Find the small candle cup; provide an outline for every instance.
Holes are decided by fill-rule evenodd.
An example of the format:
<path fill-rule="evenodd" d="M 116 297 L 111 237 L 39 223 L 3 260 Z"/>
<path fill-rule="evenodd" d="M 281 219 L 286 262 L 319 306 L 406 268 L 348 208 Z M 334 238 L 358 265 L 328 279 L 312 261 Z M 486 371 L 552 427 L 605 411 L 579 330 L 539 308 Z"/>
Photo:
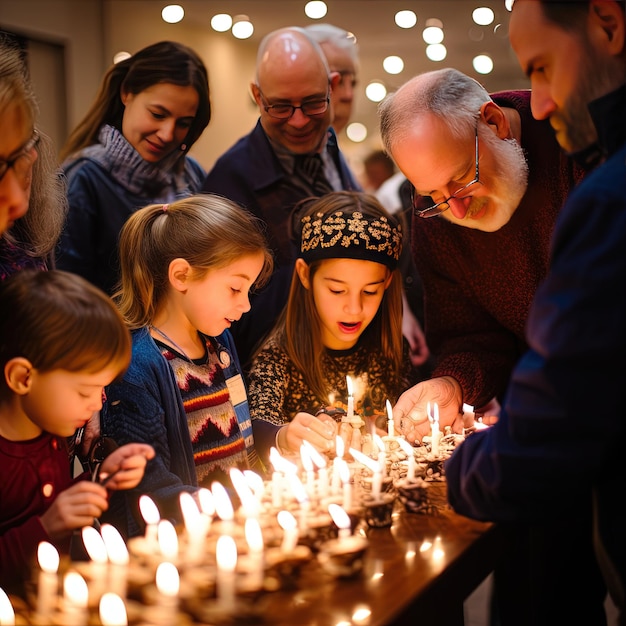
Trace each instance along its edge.
<path fill-rule="evenodd" d="M 352 535 L 347 537 L 332 539 L 322 544 L 319 554 L 317 556 L 319 562 L 323 569 L 332 575 L 341 578 L 346 578 L 354 576 L 362 571 L 364 555 L 368 547 L 368 539 L 356 535 Z"/>
<path fill-rule="evenodd" d="M 391 526 L 392 522 L 392 515 L 395 499 L 395 495 L 390 493 L 381 493 L 380 498 L 376 499 L 369 497 L 363 499 L 364 512 L 365 520 L 368 526 L 372 528 L 382 528 Z"/>

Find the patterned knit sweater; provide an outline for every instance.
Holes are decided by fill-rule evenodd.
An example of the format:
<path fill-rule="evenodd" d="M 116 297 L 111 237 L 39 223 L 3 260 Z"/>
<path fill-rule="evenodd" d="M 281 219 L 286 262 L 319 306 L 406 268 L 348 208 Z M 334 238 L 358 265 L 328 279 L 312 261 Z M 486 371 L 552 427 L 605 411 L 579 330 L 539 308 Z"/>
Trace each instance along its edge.
<path fill-rule="evenodd" d="M 515 363 L 527 348 L 524 334 L 529 308 L 538 285 L 547 273 L 550 254 L 550 240 L 558 213 L 569 191 L 582 176 L 582 170 L 563 154 L 548 121 L 533 120 L 530 110 L 530 91 L 492 93 L 493 100 L 501 106 L 515 108 L 521 116 L 521 141 L 529 166 L 528 188 L 511 220 L 497 232 L 485 232 L 453 224 L 443 218 L 413 219 L 412 230 L 413 255 L 424 286 L 426 339 L 436 362 L 433 376 L 451 375 L 462 385 L 464 401 L 479 407 L 503 392 Z"/>
<path fill-rule="evenodd" d="M 297 413 L 302 411 L 314 414 L 319 408 L 331 405 L 347 409 L 347 385 L 346 376 L 350 375 L 354 385 L 355 411 L 363 416 L 373 417 L 386 415 L 385 402 L 388 398 L 393 405 L 402 391 L 418 381 L 408 357 L 408 343 L 404 342 L 404 366 L 402 375 L 395 380 L 391 373 L 391 365 L 364 346 L 357 346 L 350 350 L 343 351 L 327 350 L 323 357 L 328 393 L 324 398 L 317 397 L 306 382 L 302 372 L 293 365 L 286 352 L 271 338 L 255 359 L 250 372 L 248 396 L 252 420 L 261 419 L 277 424 L 283 424 L 292 420 Z"/>

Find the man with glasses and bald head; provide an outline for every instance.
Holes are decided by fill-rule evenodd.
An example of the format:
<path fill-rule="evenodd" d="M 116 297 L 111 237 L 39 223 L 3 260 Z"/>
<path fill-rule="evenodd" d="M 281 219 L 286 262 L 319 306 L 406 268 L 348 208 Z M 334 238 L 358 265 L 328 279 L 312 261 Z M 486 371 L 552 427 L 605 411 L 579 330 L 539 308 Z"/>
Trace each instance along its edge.
<path fill-rule="evenodd" d="M 207 177 L 203 187 L 204 191 L 220 194 L 243 205 L 266 223 L 269 242 L 275 257 L 275 271 L 268 285 L 251 299 L 252 310 L 231 327 L 243 366 L 246 370 L 254 349 L 271 330 L 287 299 L 295 256 L 295 249 L 289 233 L 289 216 L 295 204 L 305 197 L 322 195 L 330 191 L 360 189 L 337 145 L 337 138 L 331 127 L 331 95 L 341 76 L 330 71 L 322 49 L 299 27 L 277 29 L 264 37 L 258 49 L 255 81 L 251 85 L 251 92 L 261 114 L 254 130 L 239 140 L 219 158 Z"/>

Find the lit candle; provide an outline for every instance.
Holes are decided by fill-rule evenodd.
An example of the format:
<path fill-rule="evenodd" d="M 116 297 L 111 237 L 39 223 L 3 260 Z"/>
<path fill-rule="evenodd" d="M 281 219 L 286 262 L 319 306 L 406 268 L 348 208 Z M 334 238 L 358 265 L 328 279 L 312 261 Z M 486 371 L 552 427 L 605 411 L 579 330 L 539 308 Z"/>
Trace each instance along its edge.
<path fill-rule="evenodd" d="M 341 487 L 341 478 L 339 469 L 343 460 L 344 450 L 344 443 L 342 438 L 337 435 L 335 439 L 336 443 L 336 456 L 333 462 L 333 468 L 331 490 L 333 494 L 339 494 Z"/>
<path fill-rule="evenodd" d="M 300 532 L 304 535 L 308 530 L 308 522 L 307 518 L 310 510 L 310 503 L 305 490 L 304 486 L 296 474 L 290 474 L 288 477 L 293 494 L 300 504 L 300 511 L 299 526 Z"/>
<path fill-rule="evenodd" d="M 81 575 L 74 571 L 69 571 L 64 578 L 64 597 L 63 618 L 61 622 L 65 626 L 84 626 L 87 622 L 88 587 L 85 581 Z"/>
<path fill-rule="evenodd" d="M 338 535 L 339 539 L 345 538 L 351 536 L 351 526 L 350 517 L 344 509 L 336 504 L 332 503 L 328 505 L 328 510 L 335 524 L 339 528 Z"/>
<path fill-rule="evenodd" d="M 234 488 L 239 498 L 241 505 L 241 511 L 246 518 L 251 517 L 258 517 L 259 511 L 257 504 L 257 500 L 254 495 L 242 471 L 236 467 L 232 467 L 229 471 L 230 478 Z"/>
<path fill-rule="evenodd" d="M 90 605 L 96 606 L 104 592 L 107 580 L 108 561 L 108 557 L 105 544 L 101 535 L 93 526 L 87 526 L 82 528 L 81 534 L 86 551 L 91 560 L 89 567 L 89 584 L 88 586 Z"/>
<path fill-rule="evenodd" d="M 15 622 L 15 614 L 9 598 L 2 588 L 0 588 L 0 624 L 8 626 L 14 626 Z"/>
<path fill-rule="evenodd" d="M 175 528 L 171 521 L 167 520 L 161 520 L 158 525 L 157 535 L 160 552 L 164 559 L 171 562 L 176 562 L 178 559 L 178 536 Z"/>
<path fill-rule="evenodd" d="M 263 586 L 264 572 L 263 555 L 264 543 L 261 528 L 258 519 L 254 518 L 248 518 L 245 522 L 245 536 L 249 551 L 250 569 L 249 579 L 252 589 L 261 589 Z"/>
<path fill-rule="evenodd" d="M 260 511 L 265 488 L 263 477 L 251 470 L 244 470 L 243 474 L 247 484 L 256 500 L 258 510 Z"/>
<path fill-rule="evenodd" d="M 430 403 L 428 403 L 427 408 L 428 413 L 431 426 L 431 450 L 434 457 L 439 457 L 439 441 L 440 437 L 439 420 L 439 412 L 438 405 L 435 401 L 433 409 L 433 413 L 431 415 L 430 408 Z"/>
<path fill-rule="evenodd" d="M 125 543 L 121 535 L 115 526 L 106 523 L 101 526 L 101 532 L 110 564 L 109 569 L 108 583 L 107 587 L 108 591 L 122 598 L 122 600 L 126 598 L 127 586 L 127 572 L 129 560 L 129 554 Z"/>
<path fill-rule="evenodd" d="M 119 596 L 112 592 L 108 592 L 103 594 L 99 604 L 99 613 L 102 626 L 127 626 L 128 623 L 125 605 L 123 599 Z"/>
<path fill-rule="evenodd" d="M 351 448 L 350 453 L 354 459 L 369 468 L 373 474 L 372 479 L 372 498 L 376 500 L 380 499 L 382 488 L 382 474 L 379 462 L 372 459 L 357 450 Z"/>
<path fill-rule="evenodd" d="M 140 512 L 146 524 L 145 533 L 145 537 L 146 547 L 149 552 L 156 552 L 158 549 L 157 534 L 157 529 L 160 519 L 160 515 L 157 507 L 153 500 L 148 495 L 142 495 L 139 499 L 139 506 Z"/>
<path fill-rule="evenodd" d="M 346 376 L 348 396 L 347 413 L 346 419 L 350 422 L 354 417 L 354 404 L 353 387 L 352 380 L 350 376 Z"/>
<path fill-rule="evenodd" d="M 374 441 L 378 450 L 377 457 L 378 462 L 380 469 L 382 479 L 386 476 L 386 462 L 387 458 L 385 446 L 384 442 L 378 434 L 374 433 L 373 437 L 373 441 Z"/>
<path fill-rule="evenodd" d="M 341 458 L 341 464 L 339 468 L 339 471 L 343 487 L 343 501 L 343 508 L 349 510 L 352 508 L 352 488 L 350 480 L 350 470 L 346 461 Z"/>
<path fill-rule="evenodd" d="M 328 472 L 326 466 L 327 464 L 324 458 L 310 442 L 304 441 L 303 443 L 307 448 L 311 460 L 317 468 L 317 485 L 316 492 L 320 499 L 327 497 L 329 485 L 328 478 Z"/>
<path fill-rule="evenodd" d="M 180 582 L 179 572 L 173 563 L 165 561 L 159 564 L 156 571 L 156 586 L 159 592 L 157 602 L 159 614 L 159 624 L 173 624 L 177 623 L 178 601 Z"/>
<path fill-rule="evenodd" d="M 233 506 L 227 491 L 221 483 L 214 481 L 211 486 L 211 489 L 215 505 L 216 513 L 222 522 L 222 532 L 226 533 L 230 533 L 234 531 L 234 513 Z"/>
<path fill-rule="evenodd" d="M 193 565 L 202 561 L 204 550 L 204 543 L 210 522 L 210 520 L 207 516 L 202 514 L 192 495 L 187 492 L 181 492 L 179 499 L 185 527 L 187 543 L 186 548 L 186 562 Z"/>
<path fill-rule="evenodd" d="M 38 560 L 41 570 L 38 579 L 37 607 L 36 612 L 37 622 L 44 624 L 52 622 L 51 616 L 54 611 L 57 597 L 58 587 L 58 581 L 57 572 L 59 564 L 59 554 L 56 548 L 50 543 L 44 541 L 39 543 L 38 548 Z"/>
<path fill-rule="evenodd" d="M 394 437 L 395 432 L 392 407 L 390 402 L 387 398 L 386 402 L 387 418 L 387 429 L 389 437 Z"/>
<path fill-rule="evenodd" d="M 235 604 L 235 570 L 237 562 L 237 553 L 236 544 L 233 538 L 228 535 L 222 535 L 217 539 L 216 550 L 217 572 L 217 599 L 221 609 L 229 612 L 233 611 Z"/>
<path fill-rule="evenodd" d="M 413 448 L 406 440 L 401 437 L 397 438 L 398 443 L 403 450 L 407 455 L 408 462 L 407 473 L 406 477 L 408 481 L 414 481 L 415 478 L 416 464 L 415 456 Z"/>
<path fill-rule="evenodd" d="M 306 479 L 306 492 L 308 497 L 312 499 L 315 498 L 315 478 L 313 462 L 304 441 L 300 448 L 300 455 L 302 466 L 304 470 Z"/>
<path fill-rule="evenodd" d="M 281 510 L 277 515 L 277 520 L 283 531 L 283 536 L 281 546 L 281 551 L 285 553 L 293 552 L 297 544 L 298 538 L 297 522 L 294 516 L 289 512 L 285 510 Z"/>

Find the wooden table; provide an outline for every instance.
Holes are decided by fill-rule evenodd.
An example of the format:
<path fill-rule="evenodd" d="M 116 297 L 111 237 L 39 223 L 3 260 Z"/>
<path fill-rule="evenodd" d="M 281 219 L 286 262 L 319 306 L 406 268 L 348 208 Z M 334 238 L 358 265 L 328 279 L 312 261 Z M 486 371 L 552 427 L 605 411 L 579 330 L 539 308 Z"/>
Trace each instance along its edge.
<path fill-rule="evenodd" d="M 369 543 L 362 574 L 350 579 L 335 579 L 318 567 L 307 567 L 293 592 L 278 591 L 265 598 L 264 617 L 273 626 L 331 626 L 342 623 L 368 626 L 409 624 L 421 626 L 454 626 L 463 624 L 463 602 L 493 569 L 506 544 L 505 532 L 491 523 L 477 522 L 456 514 L 446 507 L 431 515 L 408 513 L 397 503 L 391 528 L 365 530 Z M 432 547 L 420 551 L 425 542 L 430 542 Z M 354 617 L 359 610 L 364 619 L 359 620 Z M 446 490 L 443 482 L 439 488 Z"/>

